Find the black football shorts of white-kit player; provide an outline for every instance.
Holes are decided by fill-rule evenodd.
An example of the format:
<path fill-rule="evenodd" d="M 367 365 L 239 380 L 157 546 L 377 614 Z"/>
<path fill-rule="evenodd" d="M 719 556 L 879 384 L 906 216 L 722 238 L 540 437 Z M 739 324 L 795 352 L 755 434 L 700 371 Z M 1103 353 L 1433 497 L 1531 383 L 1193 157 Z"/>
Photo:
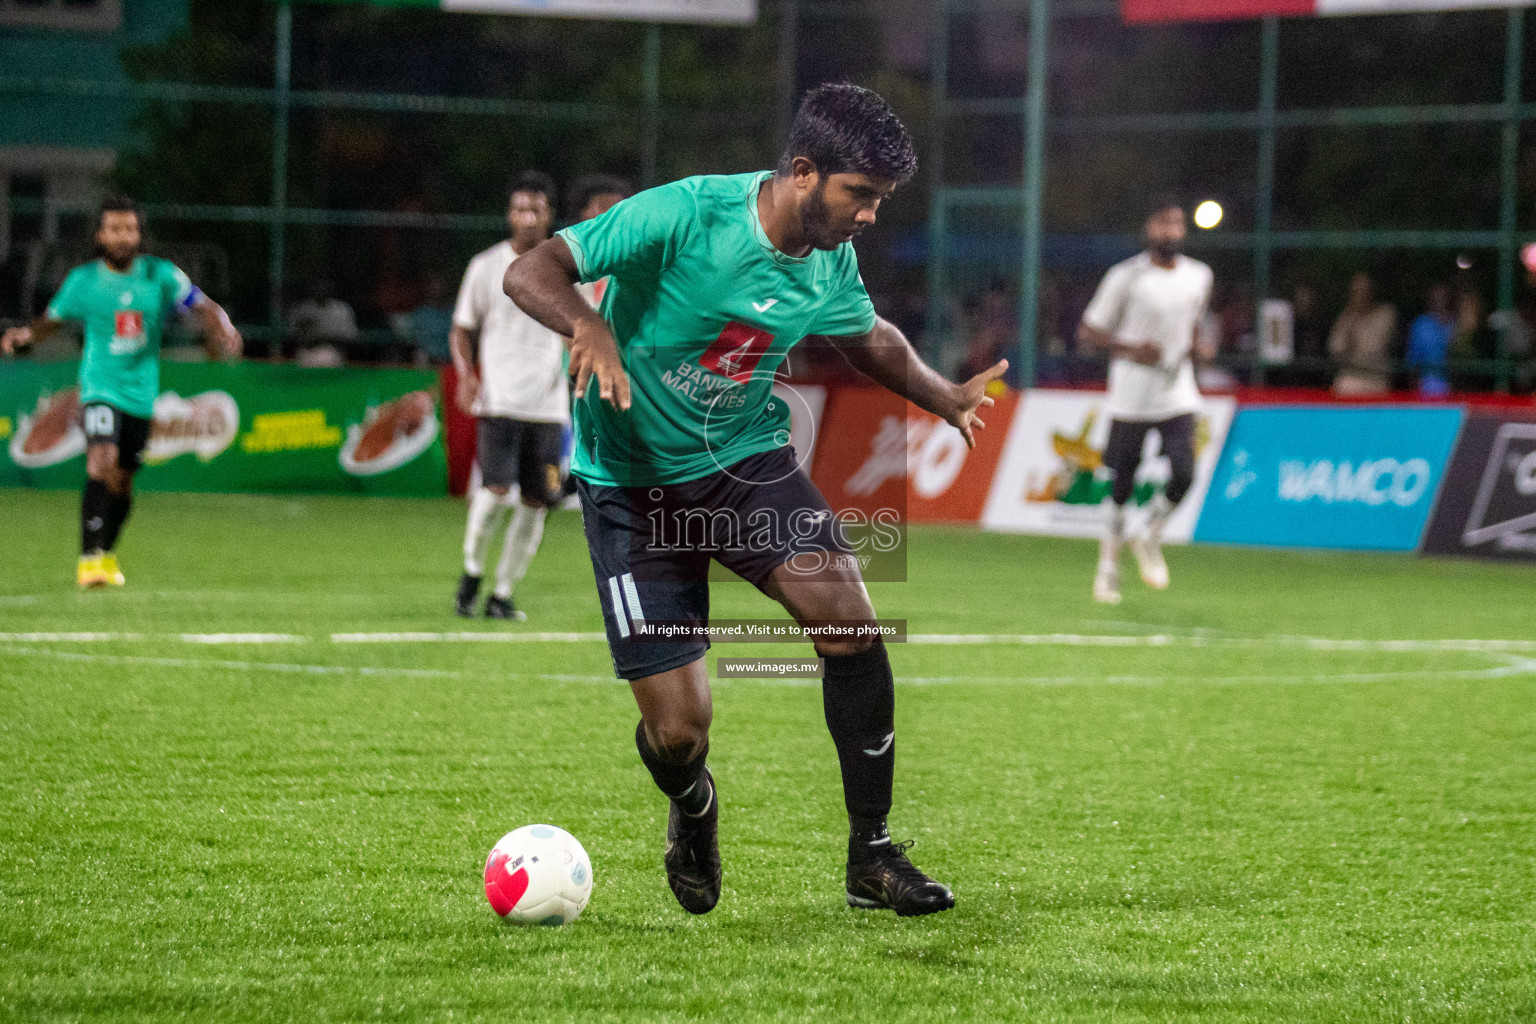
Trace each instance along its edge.
<path fill-rule="evenodd" d="M 1121 601 L 1118 564 L 1122 542 L 1133 550 L 1143 582 L 1157 591 L 1169 587 L 1169 573 L 1160 542 L 1168 520 L 1188 492 L 1194 479 L 1198 414 L 1202 407 L 1194 370 L 1195 337 L 1210 300 L 1213 276 L 1209 266 L 1178 253 L 1160 262 L 1146 252 L 1113 267 L 1104 278 L 1082 319 L 1086 325 L 1127 345 L 1154 345 L 1160 356 L 1154 365 L 1119 356 L 1111 361 L 1107 412 L 1111 418 L 1110 436 L 1102 460 L 1115 477 L 1092 595 L 1100 603 L 1117 604 Z M 1149 433 L 1159 434 L 1161 451 L 1173 468 L 1167 487 L 1150 499 L 1145 529 L 1127 539 L 1125 509 L 1134 493 L 1134 477 L 1142 460 Z"/>

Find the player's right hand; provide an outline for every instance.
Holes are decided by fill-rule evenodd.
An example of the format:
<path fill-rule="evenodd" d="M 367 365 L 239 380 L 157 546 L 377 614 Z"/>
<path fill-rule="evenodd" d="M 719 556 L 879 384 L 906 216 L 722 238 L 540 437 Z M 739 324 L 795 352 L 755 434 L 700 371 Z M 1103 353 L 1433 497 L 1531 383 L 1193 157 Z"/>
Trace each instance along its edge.
<path fill-rule="evenodd" d="M 0 348 L 6 356 L 13 354 L 17 349 L 27 347 L 33 343 L 33 333 L 30 326 L 7 328 L 0 340 Z"/>
<path fill-rule="evenodd" d="M 479 393 L 480 383 L 478 376 L 472 372 L 468 372 L 458 378 L 456 389 L 456 402 L 461 411 L 468 415 L 473 415 L 473 407 Z"/>
<path fill-rule="evenodd" d="M 618 410 L 628 410 L 631 405 L 631 388 L 616 343 L 605 321 L 596 317 L 588 317 L 577 321 L 570 349 L 570 371 L 575 376 L 576 397 L 584 396 L 591 378 L 597 377 L 600 397 Z"/>
<path fill-rule="evenodd" d="M 1154 367 L 1160 365 L 1162 358 L 1162 348 L 1156 342 L 1147 341 L 1126 346 L 1127 353 L 1132 360 L 1142 365 Z"/>

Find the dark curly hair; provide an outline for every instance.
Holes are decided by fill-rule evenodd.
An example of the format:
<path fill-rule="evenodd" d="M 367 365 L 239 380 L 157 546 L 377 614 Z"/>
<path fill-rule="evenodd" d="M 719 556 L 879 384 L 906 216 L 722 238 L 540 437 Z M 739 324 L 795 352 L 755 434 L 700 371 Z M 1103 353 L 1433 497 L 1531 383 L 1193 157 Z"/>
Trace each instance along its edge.
<path fill-rule="evenodd" d="M 138 222 L 141 232 L 145 229 L 145 218 L 143 212 L 135 201 L 126 195 L 114 192 L 108 194 L 102 199 L 99 209 L 97 225 L 98 229 L 108 212 L 128 212 L 134 214 Z"/>
<path fill-rule="evenodd" d="M 887 101 L 877 93 L 849 83 L 828 83 L 811 90 L 804 98 L 793 123 L 788 144 L 781 159 L 779 173 L 789 174 L 794 157 L 807 157 L 821 174 L 856 173 L 900 184 L 910 180 L 917 171 L 917 158 L 911 137 Z"/>
<path fill-rule="evenodd" d="M 558 194 L 556 185 L 552 177 L 544 172 L 536 170 L 525 170 L 511 176 L 507 191 L 509 202 L 513 194 L 518 192 L 541 193 L 545 195 L 552 211 L 558 209 Z"/>
<path fill-rule="evenodd" d="M 97 228 L 99 232 L 107 213 L 134 213 L 141 235 L 139 250 L 144 251 L 148 241 L 148 231 L 143 211 L 133 199 L 122 193 L 112 192 L 104 196 L 99 207 Z M 107 255 L 105 248 L 98 243 L 93 243 L 93 255 L 101 259 Z"/>
<path fill-rule="evenodd" d="M 579 177 L 567 186 L 568 215 L 572 218 L 578 217 L 590 201 L 596 196 L 614 194 L 628 198 L 634 190 L 627 180 L 614 175 L 602 173 L 590 173 Z"/>

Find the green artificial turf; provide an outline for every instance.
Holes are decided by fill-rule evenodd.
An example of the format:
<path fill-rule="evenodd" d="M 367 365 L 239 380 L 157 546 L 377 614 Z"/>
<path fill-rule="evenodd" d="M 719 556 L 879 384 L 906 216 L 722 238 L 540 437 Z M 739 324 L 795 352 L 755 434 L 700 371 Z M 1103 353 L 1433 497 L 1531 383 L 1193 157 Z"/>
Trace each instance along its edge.
<path fill-rule="evenodd" d="M 456 502 L 148 494 L 140 498 L 121 549 L 127 589 L 79 594 L 72 585 L 77 497 L 10 490 L 0 505 L 0 1021 L 856 1020 L 1514 1022 L 1536 1021 L 1536 575 L 1524 568 L 1403 557 L 1189 548 L 1170 551 L 1174 588 L 1152 595 L 1131 578 L 1123 606 L 1103 610 L 1088 599 L 1094 552 L 1084 543 L 915 528 L 907 582 L 872 585 L 877 608 L 920 634 L 1007 634 L 993 643 L 891 645 L 898 678 L 897 838 L 916 838 L 913 859 L 956 890 L 956 911 L 911 921 L 845 908 L 840 887 L 845 835 L 836 763 L 815 686 L 749 681 L 718 683 L 711 760 L 721 789 L 725 895 L 715 913 L 694 919 L 675 906 L 660 869 L 665 809 L 632 750 L 635 710 L 601 643 L 335 642 L 336 632 L 599 631 L 602 624 L 576 513 L 556 513 L 519 599 L 527 624 L 464 623 L 450 614 L 464 509 Z M 586 913 L 567 929 L 509 928 L 490 912 L 479 879 L 486 851 L 506 830 L 540 820 L 569 828 L 591 852 L 597 885 Z M 777 610 L 743 584 L 715 587 L 715 614 L 767 617 Z M 292 634 L 271 643 L 192 643 L 181 634 Z M 805 655 L 803 647 L 717 647 L 710 655 Z M 83 631 L 136 634 L 107 642 L 45 636 Z M 1525 640 L 1525 645 L 1427 644 L 1437 640 Z"/>

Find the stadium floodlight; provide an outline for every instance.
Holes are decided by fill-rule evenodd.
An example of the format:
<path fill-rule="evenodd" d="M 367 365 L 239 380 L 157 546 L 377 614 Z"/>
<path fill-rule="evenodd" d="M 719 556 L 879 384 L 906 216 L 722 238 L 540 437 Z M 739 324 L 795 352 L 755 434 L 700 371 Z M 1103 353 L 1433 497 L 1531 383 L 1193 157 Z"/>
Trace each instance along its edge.
<path fill-rule="evenodd" d="M 1214 200 L 1205 200 L 1196 207 L 1194 214 L 1194 221 L 1197 227 L 1206 230 L 1214 229 L 1220 224 L 1224 216 L 1224 211 L 1221 205 Z"/>

